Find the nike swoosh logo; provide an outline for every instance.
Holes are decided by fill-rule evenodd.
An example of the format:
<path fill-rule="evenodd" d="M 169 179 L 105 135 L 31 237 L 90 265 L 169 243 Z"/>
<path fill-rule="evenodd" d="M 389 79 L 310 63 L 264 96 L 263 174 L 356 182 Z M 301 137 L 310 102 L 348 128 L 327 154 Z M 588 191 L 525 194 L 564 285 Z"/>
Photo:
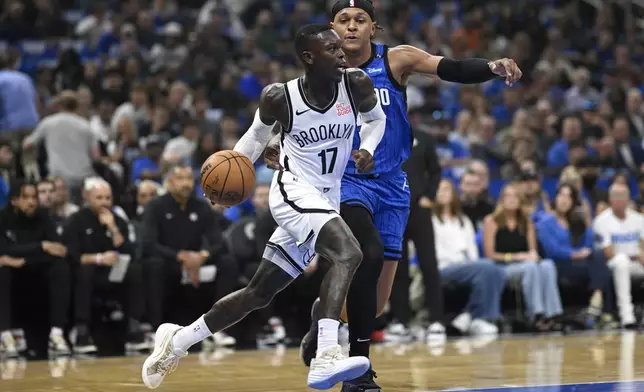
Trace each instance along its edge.
<path fill-rule="evenodd" d="M 358 339 L 355 341 L 360 342 L 367 342 L 371 340 L 369 339 Z"/>
<path fill-rule="evenodd" d="M 311 110 L 312 109 L 306 109 L 308 110 L 299 111 L 301 110 L 296 111 L 296 115 L 298 116 L 303 114 Z"/>

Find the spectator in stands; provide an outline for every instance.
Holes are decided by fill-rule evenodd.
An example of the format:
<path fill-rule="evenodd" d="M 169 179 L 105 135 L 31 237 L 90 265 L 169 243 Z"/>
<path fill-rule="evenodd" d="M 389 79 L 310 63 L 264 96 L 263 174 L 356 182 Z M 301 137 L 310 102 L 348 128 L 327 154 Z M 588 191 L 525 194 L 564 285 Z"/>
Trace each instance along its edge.
<path fill-rule="evenodd" d="M 593 214 L 593 207 L 583 189 L 583 180 L 579 171 L 573 166 L 567 166 L 561 173 L 558 183 L 559 185 L 564 184 L 568 184 L 574 187 L 580 199 L 580 204 L 576 207 L 580 207 L 587 226 L 591 225 Z"/>
<path fill-rule="evenodd" d="M 611 301 L 610 273 L 601 252 L 593 252 L 593 236 L 591 228 L 586 224 L 583 213 L 579 209 L 581 202 L 578 191 L 574 186 L 564 183 L 559 186 L 552 206 L 553 212 L 540 220 L 536 228 L 538 240 L 542 247 L 544 257 L 554 260 L 556 265 L 559 276 L 577 284 L 588 281 L 588 286 L 592 293 L 587 311 L 589 315 L 595 317 L 600 315 L 603 309 L 609 309 Z"/>
<path fill-rule="evenodd" d="M 485 217 L 494 211 L 494 204 L 483 191 L 483 180 L 479 174 L 470 168 L 462 175 L 460 186 L 462 212 L 468 217 L 475 228 L 481 227 Z"/>
<path fill-rule="evenodd" d="M 183 134 L 172 139 L 166 144 L 161 158 L 166 162 L 173 164 L 180 162 L 191 164 L 191 158 L 195 152 L 200 134 L 197 122 L 192 120 L 189 120 L 183 124 Z"/>
<path fill-rule="evenodd" d="M 12 50 L 8 52 L 0 54 L 0 135 L 5 136 L 10 136 L 14 142 L 19 142 L 24 136 L 32 131 L 37 125 L 39 120 L 38 109 L 38 99 L 34 85 L 29 76 L 24 73 L 17 70 L 20 59 Z M 22 7 L 20 2 L 13 2 L 12 7 Z"/>
<path fill-rule="evenodd" d="M 48 210 L 53 207 L 54 200 L 55 194 L 55 185 L 53 181 L 49 179 L 44 179 L 37 182 L 38 202 L 40 207 Z"/>
<path fill-rule="evenodd" d="M 13 165 L 14 155 L 9 140 L 4 139 L 0 139 L 0 208 L 2 208 L 8 203 L 9 184 L 10 186 L 9 180 L 11 177 L 13 170 Z"/>
<path fill-rule="evenodd" d="M 489 176 L 488 171 L 492 171 L 495 175 L 498 175 L 501 167 L 507 159 L 506 152 L 498 145 L 496 137 L 496 122 L 493 117 L 484 116 L 480 119 L 477 131 L 474 135 L 470 145 L 472 157 L 481 161 L 478 165 L 485 165 L 486 175 Z"/>
<path fill-rule="evenodd" d="M 472 113 L 468 110 L 461 110 L 458 114 L 456 118 L 456 126 L 454 130 L 450 133 L 449 137 L 450 141 L 459 143 L 461 145 L 469 152 L 470 142 L 470 136 L 469 134 L 473 125 L 473 118 Z"/>
<path fill-rule="evenodd" d="M 97 297 L 96 291 L 101 293 L 100 297 L 104 299 L 106 293 L 113 295 L 117 292 L 117 297 L 121 297 L 127 308 L 128 320 L 126 340 L 126 349 L 136 351 L 147 348 L 140 323 L 144 310 L 143 279 L 141 263 L 135 257 L 135 244 L 127 222 L 117 215 L 112 213 L 112 190 L 107 182 L 98 178 L 89 178 L 85 184 L 85 194 L 87 206 L 70 216 L 65 227 L 65 244 L 69 251 L 69 258 L 75 265 L 74 294 L 74 329 L 71 340 L 75 352 L 81 354 L 95 353 L 97 349 L 93 342 L 90 325 L 91 321 L 92 299 Z"/>
<path fill-rule="evenodd" d="M 594 156 L 588 156 L 580 161 L 577 165 L 577 168 L 582 180 L 582 194 L 586 195 L 589 202 L 589 206 L 594 206 L 596 210 L 598 203 L 607 200 L 606 192 L 599 184 L 601 169 L 599 159 Z"/>
<path fill-rule="evenodd" d="M 69 354 L 69 349 L 63 335 L 63 330 L 67 323 L 71 291 L 71 282 L 69 265 L 64 259 L 67 254 L 67 248 L 62 244 L 53 221 L 46 210 L 38 209 L 38 196 L 35 184 L 19 181 L 15 181 L 9 195 L 10 203 L 0 212 L 0 255 L 3 265 L 10 268 L 0 268 L 0 344 L 9 355 L 17 355 L 14 339 L 11 334 L 11 289 L 14 276 L 11 268 L 25 268 L 31 285 L 49 284 L 50 333 L 49 338 L 49 349 L 52 354 Z"/>
<path fill-rule="evenodd" d="M 563 313 L 557 282 L 557 271 L 552 260 L 541 260 L 537 251 L 537 243 L 535 231 L 531 218 L 524 209 L 520 191 L 517 185 L 511 183 L 505 186 L 501 193 L 499 202 L 494 212 L 486 217 L 483 230 L 485 257 L 496 262 L 504 267 L 509 279 L 519 279 L 528 317 L 537 331 L 544 332 L 552 330 L 555 325 L 553 319 Z"/>
<path fill-rule="evenodd" d="M 475 335 L 498 335 L 498 328 L 495 324 L 500 318 L 500 301 L 505 283 L 505 271 L 490 260 L 480 260 L 478 249 L 476 244 L 474 227 L 469 219 L 462 213 L 459 201 L 454 187 L 449 180 L 443 179 L 440 183 L 437 194 L 435 210 L 432 219 L 436 243 L 436 251 L 441 280 L 471 286 L 471 292 L 469 301 L 462 314 L 453 321 L 452 325 L 463 333 L 468 332 Z"/>
<path fill-rule="evenodd" d="M 566 116 L 562 122 L 562 134 L 561 139 L 553 144 L 547 152 L 547 166 L 554 168 L 562 168 L 566 166 L 570 163 L 570 158 L 569 151 L 571 145 L 580 140 L 582 135 L 581 122 L 576 116 Z"/>
<path fill-rule="evenodd" d="M 631 293 L 631 279 L 644 277 L 644 217 L 638 212 L 629 208 L 630 194 L 628 187 L 617 183 L 610 186 L 609 197 L 610 208 L 598 215 L 593 223 L 593 229 L 595 236 L 595 244 L 598 252 L 603 252 L 613 273 L 613 277 L 616 293 L 616 297 L 622 326 L 628 329 L 637 329 L 637 321 L 635 317 Z"/>
<path fill-rule="evenodd" d="M 644 213 L 644 173 L 640 173 L 637 178 L 637 182 L 638 192 L 637 198 L 635 201 L 637 208 L 640 213 Z"/>
<path fill-rule="evenodd" d="M 67 91 L 61 94 L 60 98 L 61 112 L 47 117 L 40 122 L 34 131 L 24 140 L 23 147 L 27 149 L 37 146 L 40 142 L 44 142 L 47 153 L 49 175 L 62 177 L 70 190 L 72 200 L 79 201 L 84 179 L 94 175 L 93 162 L 99 158 L 99 153 L 94 135 L 90 127 L 89 122 L 75 113 L 78 105 L 78 101 L 75 92 Z"/>
<path fill-rule="evenodd" d="M 435 117 L 435 136 L 436 152 L 440 161 L 440 166 L 443 170 L 443 175 L 456 180 L 461 176 L 463 169 L 468 163 L 469 159 L 468 152 L 465 146 L 458 142 L 449 139 L 450 131 L 450 119 L 445 113 L 441 113 Z"/>
<path fill-rule="evenodd" d="M 624 116 L 617 116 L 613 121 L 612 134 L 615 144 L 617 154 L 616 159 L 616 164 L 617 168 L 623 168 L 635 173 L 639 172 L 641 167 L 644 162 L 644 150 L 641 145 L 641 139 L 638 143 L 637 139 L 632 139 L 630 134 L 629 127 L 630 126 L 628 118 Z"/>
<path fill-rule="evenodd" d="M 627 98 L 626 113 L 627 118 L 630 124 L 631 137 L 643 139 L 644 137 L 644 104 L 642 98 L 642 91 L 635 88 L 629 90 Z"/>
<path fill-rule="evenodd" d="M 188 49 L 182 42 L 183 30 L 182 26 L 176 22 L 170 22 L 163 27 L 163 34 L 165 38 L 164 42 L 154 44 L 150 50 L 149 59 L 151 64 L 151 68 L 156 69 L 166 68 L 175 71 L 179 69 L 185 62 L 189 54 Z"/>
<path fill-rule="evenodd" d="M 140 84 L 135 84 L 130 91 L 130 101 L 122 104 L 115 110 L 110 123 L 111 130 L 110 135 L 112 138 L 117 132 L 117 126 L 122 117 L 126 117 L 130 119 L 137 130 L 137 134 L 141 134 L 142 129 L 150 120 L 151 116 L 149 104 L 149 97 L 144 85 Z"/>
<path fill-rule="evenodd" d="M 79 206 L 69 201 L 69 192 L 65 182 L 62 177 L 53 177 L 50 179 L 54 182 L 55 188 L 55 192 L 53 200 L 53 204 L 54 214 L 63 219 L 67 218 L 79 210 Z"/>
<path fill-rule="evenodd" d="M 171 296 L 176 297 L 181 290 L 185 295 L 191 294 L 179 289 L 185 276 L 193 291 L 198 289 L 199 301 L 183 297 L 182 306 L 192 313 L 184 315 L 190 319 L 196 317 L 218 299 L 232 292 L 236 287 L 238 279 L 238 267 L 235 261 L 227 252 L 222 239 L 220 217 L 212 209 L 209 203 L 194 196 L 193 191 L 195 178 L 192 169 L 185 165 L 177 165 L 170 170 L 168 178 L 168 193 L 153 200 L 145 207 L 143 222 L 143 234 L 142 243 L 144 260 L 147 264 L 146 278 L 149 282 L 149 319 L 154 328 L 158 327 L 164 319 L 164 307 Z M 215 344 L 234 345 L 236 340 L 222 332 L 214 334 Z"/>
<path fill-rule="evenodd" d="M 533 223 L 536 224 L 543 216 L 543 214 L 550 211 L 550 203 L 547 194 L 542 191 L 540 179 L 532 167 L 521 171 L 518 177 L 519 183 L 523 197 L 523 202 L 526 213 L 530 216 Z"/>
<path fill-rule="evenodd" d="M 589 69 L 582 67 L 576 69 L 573 78 L 573 86 L 565 93 L 565 100 L 566 110 L 570 112 L 574 112 L 582 110 L 588 101 L 597 104 L 599 103 L 601 97 L 596 89 L 590 85 L 590 74 Z"/>
<path fill-rule="evenodd" d="M 161 183 L 164 172 L 161 158 L 164 146 L 163 139 L 158 135 L 151 135 L 145 139 L 142 156 L 133 160 L 131 170 L 131 182 L 135 184 L 142 180 L 150 180 Z"/>

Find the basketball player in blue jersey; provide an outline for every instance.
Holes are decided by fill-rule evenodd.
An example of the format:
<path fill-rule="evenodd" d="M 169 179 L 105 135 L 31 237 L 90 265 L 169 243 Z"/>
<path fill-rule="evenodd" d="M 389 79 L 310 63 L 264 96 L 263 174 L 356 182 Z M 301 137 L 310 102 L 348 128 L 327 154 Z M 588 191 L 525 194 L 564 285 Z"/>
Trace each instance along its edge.
<path fill-rule="evenodd" d="M 350 161 L 342 178 L 341 191 L 341 214 L 359 242 L 363 253 L 363 261 L 355 274 L 346 301 L 347 316 L 342 319 L 349 322 L 350 342 L 350 355 L 369 356 L 370 339 L 376 316 L 382 312 L 389 297 L 398 261 L 402 257 L 403 236 L 409 212 L 410 196 L 406 176 L 401 167 L 410 154 L 413 138 L 407 115 L 405 87 L 409 76 L 413 74 L 437 76 L 442 80 L 467 84 L 477 84 L 499 77 L 504 77 L 508 86 L 520 79 L 523 73 L 513 60 L 507 59 L 492 61 L 476 58 L 457 60 L 431 55 L 420 49 L 406 45 L 389 48 L 372 42 L 377 29 L 372 2 L 365 0 L 338 0 L 332 7 L 331 26 L 344 41 L 342 47 L 350 66 L 363 69 L 372 79 L 378 99 L 387 117 L 385 134 L 374 154 L 375 169 L 368 174 L 359 173 Z M 302 341 L 301 353 L 306 365 L 315 355 L 317 344 L 317 312 L 315 303 L 312 310 L 313 321 L 309 332 Z M 372 379 L 375 373 L 371 370 L 359 378 L 343 384 L 342 392 L 376 392 L 381 390 Z M 274 138 L 267 152 L 267 163 L 272 167 L 278 166 L 274 158 L 278 147 Z M 354 136 L 354 148 L 360 144 L 359 136 Z M 416 203 L 428 201 L 413 200 Z"/>

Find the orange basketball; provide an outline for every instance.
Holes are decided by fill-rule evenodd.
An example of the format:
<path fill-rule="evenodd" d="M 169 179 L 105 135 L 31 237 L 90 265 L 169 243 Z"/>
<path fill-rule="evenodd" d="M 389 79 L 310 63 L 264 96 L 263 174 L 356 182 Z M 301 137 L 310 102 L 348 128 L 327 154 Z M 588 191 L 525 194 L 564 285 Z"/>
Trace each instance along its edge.
<path fill-rule="evenodd" d="M 249 198 L 255 186 L 255 170 L 251 161 L 243 154 L 230 150 L 223 150 L 211 155 L 203 164 L 200 173 L 200 178 L 201 186 L 205 196 L 214 203 L 228 207 L 240 204 Z"/>

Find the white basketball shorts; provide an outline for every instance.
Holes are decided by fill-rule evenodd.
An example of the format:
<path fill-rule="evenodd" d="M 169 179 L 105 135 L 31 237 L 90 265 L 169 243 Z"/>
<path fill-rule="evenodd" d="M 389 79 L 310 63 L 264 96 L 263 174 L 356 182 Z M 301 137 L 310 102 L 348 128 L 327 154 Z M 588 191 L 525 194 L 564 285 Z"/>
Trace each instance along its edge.
<path fill-rule="evenodd" d="M 324 189 L 319 189 L 312 185 L 302 178 L 295 177 L 292 173 L 285 171 L 279 171 L 274 174 L 271 186 L 269 197 L 270 210 L 278 226 L 268 241 L 263 257 L 277 265 L 293 277 L 299 276 L 307 267 L 315 255 L 315 246 L 318 234 L 324 225 L 330 220 L 339 216 L 340 200 L 340 188 Z"/>

